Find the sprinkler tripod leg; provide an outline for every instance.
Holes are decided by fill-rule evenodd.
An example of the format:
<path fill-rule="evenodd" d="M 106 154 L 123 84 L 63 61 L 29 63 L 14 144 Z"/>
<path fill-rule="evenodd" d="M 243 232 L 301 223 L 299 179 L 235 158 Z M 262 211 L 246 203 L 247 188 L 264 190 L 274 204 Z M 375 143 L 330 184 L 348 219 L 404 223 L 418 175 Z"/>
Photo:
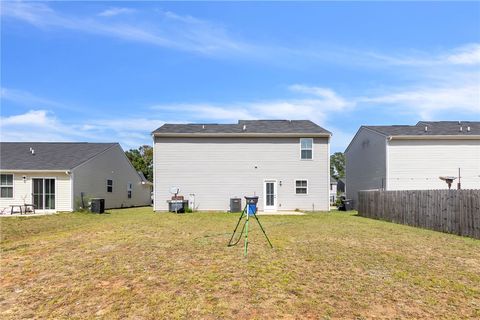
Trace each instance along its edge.
<path fill-rule="evenodd" d="M 270 241 L 266 233 L 257 216 L 255 212 L 254 216 L 258 223 L 260 227 L 268 242 L 271 248 L 273 248 L 273 246 Z"/>
<path fill-rule="evenodd" d="M 248 249 L 248 234 L 249 218 L 249 214 L 248 211 L 246 215 L 245 230 L 245 237 L 244 252 L 244 256 L 247 257 Z"/>
<path fill-rule="evenodd" d="M 235 228 L 232 235 L 230 240 L 227 246 L 232 246 L 232 241 L 237 230 L 238 226 L 239 226 L 245 212 L 246 208 L 242 211 L 242 212 Z"/>

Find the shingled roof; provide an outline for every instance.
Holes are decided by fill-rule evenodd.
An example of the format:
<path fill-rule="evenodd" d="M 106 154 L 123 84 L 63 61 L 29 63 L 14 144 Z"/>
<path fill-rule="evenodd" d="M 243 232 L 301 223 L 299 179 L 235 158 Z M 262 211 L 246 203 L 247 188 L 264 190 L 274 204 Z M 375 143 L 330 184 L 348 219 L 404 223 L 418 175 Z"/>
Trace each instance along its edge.
<path fill-rule="evenodd" d="M 0 170 L 70 170 L 119 143 L 74 143 L 51 142 L 0 142 Z M 34 151 L 34 153 L 31 152 L 31 147 Z"/>
<path fill-rule="evenodd" d="M 480 135 L 480 122 L 476 121 L 420 121 L 415 125 L 402 125 L 380 126 L 361 126 L 370 129 L 387 136 L 439 136 L 443 135 L 456 136 L 473 136 Z"/>
<path fill-rule="evenodd" d="M 200 135 L 204 134 L 211 135 L 237 135 L 260 134 L 313 134 L 330 135 L 332 134 L 328 131 L 309 120 L 239 120 L 237 124 L 165 124 L 157 129 L 152 133 L 155 135 L 180 135 L 185 134 Z"/>

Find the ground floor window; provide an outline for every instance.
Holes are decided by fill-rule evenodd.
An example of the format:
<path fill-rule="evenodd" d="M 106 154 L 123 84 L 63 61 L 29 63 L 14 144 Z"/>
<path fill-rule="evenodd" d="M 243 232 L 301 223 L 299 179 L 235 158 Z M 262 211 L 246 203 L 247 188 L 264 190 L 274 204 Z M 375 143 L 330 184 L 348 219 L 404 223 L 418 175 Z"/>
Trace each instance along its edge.
<path fill-rule="evenodd" d="M 111 179 L 107 179 L 107 192 L 112 193 L 113 191 L 113 180 Z"/>
<path fill-rule="evenodd" d="M 307 194 L 308 192 L 308 184 L 307 180 L 296 180 L 295 183 L 295 190 L 296 194 Z"/>
<path fill-rule="evenodd" d="M 1 174 L 0 177 L 0 197 L 3 198 L 13 198 L 13 174 Z"/>
<path fill-rule="evenodd" d="M 132 198 L 133 183 L 132 185 L 132 183 L 128 183 L 127 186 L 127 196 L 129 199 Z"/>

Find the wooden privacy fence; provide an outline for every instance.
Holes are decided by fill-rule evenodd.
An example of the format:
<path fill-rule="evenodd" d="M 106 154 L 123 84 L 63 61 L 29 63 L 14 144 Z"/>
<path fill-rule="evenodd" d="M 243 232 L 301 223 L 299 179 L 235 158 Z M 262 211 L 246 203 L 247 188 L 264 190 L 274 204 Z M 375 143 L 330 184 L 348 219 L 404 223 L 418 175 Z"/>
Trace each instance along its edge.
<path fill-rule="evenodd" d="M 480 240 L 480 190 L 404 190 L 400 191 L 360 191 L 358 201 L 358 212 L 360 216 L 377 219 L 450 233 L 476 238 Z"/>

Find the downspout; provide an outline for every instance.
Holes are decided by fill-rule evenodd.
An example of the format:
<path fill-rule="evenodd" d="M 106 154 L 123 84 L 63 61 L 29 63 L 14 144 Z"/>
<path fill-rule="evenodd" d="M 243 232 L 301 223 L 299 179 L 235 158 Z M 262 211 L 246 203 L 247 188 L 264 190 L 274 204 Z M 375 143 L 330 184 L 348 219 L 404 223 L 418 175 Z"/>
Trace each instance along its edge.
<path fill-rule="evenodd" d="M 153 173 L 153 178 L 152 176 L 153 184 L 153 207 L 152 205 L 154 213 L 157 209 L 156 208 L 157 204 L 156 197 L 156 172 L 155 168 L 156 164 L 156 154 L 155 149 L 156 139 L 154 134 L 152 134 L 153 143 L 152 147 L 153 151 L 153 169 L 152 167 Z"/>
<path fill-rule="evenodd" d="M 330 211 L 330 182 L 331 184 L 330 177 L 330 142 L 331 136 L 329 136 L 327 142 L 327 159 L 328 157 L 327 166 L 327 200 L 328 210 L 326 211 Z"/>
<path fill-rule="evenodd" d="M 390 136 L 386 138 L 385 143 L 385 177 L 384 190 L 389 190 L 389 141 L 391 141 L 392 137 Z"/>
<path fill-rule="evenodd" d="M 70 190 L 71 194 L 71 211 L 74 212 L 75 210 L 75 203 L 74 182 L 74 170 L 70 171 L 70 182 L 71 186 Z"/>

